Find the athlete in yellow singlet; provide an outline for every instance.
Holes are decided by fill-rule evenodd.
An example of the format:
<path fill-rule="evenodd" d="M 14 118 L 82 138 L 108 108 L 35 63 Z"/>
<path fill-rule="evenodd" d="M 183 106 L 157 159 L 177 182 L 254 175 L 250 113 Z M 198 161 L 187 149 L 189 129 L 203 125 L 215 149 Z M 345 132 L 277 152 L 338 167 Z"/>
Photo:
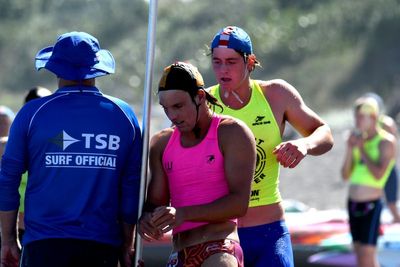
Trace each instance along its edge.
<path fill-rule="evenodd" d="M 253 178 L 251 195 L 249 207 L 254 207 L 276 203 L 281 201 L 281 196 L 278 187 L 279 165 L 273 152 L 273 149 L 282 142 L 279 127 L 275 119 L 271 109 L 266 99 L 258 82 L 253 80 L 249 83 L 252 89 L 251 101 L 241 109 L 232 109 L 228 106 L 223 104 L 223 113 L 239 119 L 246 123 L 252 131 L 256 139 L 257 149 L 257 161 L 256 170 Z M 220 103 L 223 103 L 219 93 L 220 87 L 221 86 L 217 85 L 210 88 L 209 92 L 217 98 Z M 264 133 L 268 133 L 267 137 Z"/>
<path fill-rule="evenodd" d="M 245 266 L 269 266 L 280 267 L 293 266 L 293 256 L 289 234 L 284 219 L 284 212 L 278 187 L 279 183 L 279 164 L 284 167 L 293 168 L 307 155 L 320 155 L 330 150 L 333 144 L 333 140 L 330 129 L 324 121 L 304 103 L 298 91 L 288 83 L 282 80 L 251 80 L 250 75 L 258 63 L 256 57 L 253 53 L 250 37 L 243 29 L 235 26 L 229 26 L 218 31 L 211 42 L 212 67 L 218 84 L 208 89 L 223 104 L 223 114 L 228 114 L 241 119 L 251 128 L 256 139 L 257 147 L 257 165 L 253 180 L 250 204 L 246 215 L 239 220 L 239 237 L 244 252 Z M 299 139 L 282 142 L 281 138 L 287 121 L 304 137 Z M 220 111 L 217 107 L 216 112 Z"/>
<path fill-rule="evenodd" d="M 349 191 L 348 208 L 350 229 L 353 240 L 354 251 L 357 257 L 358 266 L 369 267 L 378 267 L 376 248 L 382 205 L 381 199 L 383 195 L 383 189 L 391 171 L 395 163 L 396 147 L 396 141 L 395 137 L 386 131 L 382 130 L 378 124 L 378 105 L 376 101 L 371 98 L 359 98 L 355 104 L 355 110 L 356 130 L 351 133 L 347 141 L 347 149 L 344 162 L 342 168 L 342 175 L 345 180 L 349 180 Z"/>

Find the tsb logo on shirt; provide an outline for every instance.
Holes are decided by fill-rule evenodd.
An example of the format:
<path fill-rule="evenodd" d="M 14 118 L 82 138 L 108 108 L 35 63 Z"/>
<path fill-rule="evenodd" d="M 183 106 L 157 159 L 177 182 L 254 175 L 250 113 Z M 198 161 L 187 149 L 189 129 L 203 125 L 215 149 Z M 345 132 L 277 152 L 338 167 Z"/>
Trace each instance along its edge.
<path fill-rule="evenodd" d="M 117 166 L 117 157 L 116 152 L 120 147 L 120 142 L 121 140 L 119 136 L 108 134 L 104 134 L 82 133 L 79 139 L 73 137 L 64 130 L 52 139 L 51 142 L 62 148 L 63 152 L 49 152 L 45 153 L 45 159 L 44 163 L 47 168 L 87 168 L 94 169 L 92 168 L 115 170 Z M 72 146 L 71 145 L 80 142 L 80 145 Z M 98 150 L 95 153 L 92 149 Z"/>
<path fill-rule="evenodd" d="M 120 137 L 115 135 L 100 134 L 86 133 L 81 133 L 81 140 L 77 139 L 73 137 L 64 130 L 61 133 L 54 137 L 51 141 L 65 150 L 71 145 L 77 142 L 83 141 L 84 145 L 84 148 L 89 149 L 93 148 L 101 150 L 103 149 L 114 150 L 118 150 L 120 146 Z"/>
<path fill-rule="evenodd" d="M 82 136 L 84 139 L 85 144 L 85 148 L 92 148 L 92 146 L 97 149 L 106 149 L 106 148 L 110 150 L 118 150 L 120 146 L 119 144 L 120 142 L 120 137 L 115 135 L 111 135 L 101 134 L 96 135 L 88 133 L 83 133 Z"/>

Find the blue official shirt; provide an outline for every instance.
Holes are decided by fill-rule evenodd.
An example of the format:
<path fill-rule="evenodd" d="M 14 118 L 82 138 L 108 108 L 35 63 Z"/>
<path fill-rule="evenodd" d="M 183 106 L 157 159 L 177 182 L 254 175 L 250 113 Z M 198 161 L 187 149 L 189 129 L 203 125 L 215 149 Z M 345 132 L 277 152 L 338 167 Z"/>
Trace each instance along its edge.
<path fill-rule="evenodd" d="M 141 132 L 135 114 L 128 104 L 116 98 L 104 95 L 95 87 L 74 86 L 59 88 L 53 95 L 28 102 L 18 113 L 12 125 L 8 142 L 2 161 L 0 173 L 0 211 L 18 210 L 19 202 L 18 189 L 22 173 L 28 170 L 28 180 L 25 199 L 25 224 L 24 245 L 36 240 L 52 238 L 73 238 L 89 240 L 118 246 L 121 242 L 121 222 L 135 224 L 137 219 L 142 148 Z"/>

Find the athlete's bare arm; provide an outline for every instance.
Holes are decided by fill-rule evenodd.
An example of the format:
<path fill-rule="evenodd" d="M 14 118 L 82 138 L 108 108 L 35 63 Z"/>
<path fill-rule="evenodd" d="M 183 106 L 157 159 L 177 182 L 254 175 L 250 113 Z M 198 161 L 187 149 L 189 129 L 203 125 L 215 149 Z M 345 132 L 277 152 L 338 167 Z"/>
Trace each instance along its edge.
<path fill-rule="evenodd" d="M 349 179 L 353 169 L 354 165 L 352 151 L 354 147 L 357 143 L 357 138 L 358 138 L 355 133 L 351 132 L 348 137 L 347 142 L 346 152 L 343 164 L 341 170 L 342 177 L 345 181 Z"/>
<path fill-rule="evenodd" d="M 281 130 L 281 134 L 283 133 L 286 121 L 290 123 L 304 138 L 284 142 L 277 146 L 274 151 L 278 160 L 282 166 L 293 168 L 308 154 L 313 155 L 320 155 L 325 153 L 331 149 L 333 145 L 333 138 L 329 126 L 313 111 L 306 105 L 298 91 L 288 83 L 282 80 L 273 80 L 266 82 L 262 82 L 261 86 L 267 99 L 270 104 L 276 120 Z"/>
<path fill-rule="evenodd" d="M 180 225 L 184 221 L 204 221 L 212 223 L 224 222 L 230 219 L 243 216 L 247 211 L 250 193 L 250 186 L 255 167 L 256 157 L 255 142 L 254 137 L 250 130 L 246 125 L 231 118 L 224 118 L 218 129 L 218 137 L 220 148 L 224 157 L 226 178 L 227 179 L 229 192 L 227 195 L 208 204 L 179 208 L 175 209 L 171 207 L 159 207 L 153 214 L 154 223 L 165 232 L 176 226 Z"/>
<path fill-rule="evenodd" d="M 150 180 L 147 193 L 144 210 L 139 222 L 139 232 L 143 238 L 149 241 L 161 238 L 162 234 L 151 221 L 152 209 L 161 206 L 168 206 L 170 197 L 169 193 L 167 177 L 166 176 L 162 164 L 162 157 L 164 150 L 173 131 L 173 129 L 169 128 L 163 130 L 156 134 L 151 139 L 149 149 Z"/>
<path fill-rule="evenodd" d="M 364 146 L 362 145 L 359 146 L 361 154 L 361 158 L 365 163 L 370 172 L 374 175 L 375 179 L 379 180 L 384 174 L 391 160 L 395 159 L 396 150 L 394 137 L 390 135 L 388 139 L 384 139 L 380 142 L 379 147 L 380 155 L 378 160 L 371 160 L 364 150 Z"/>
<path fill-rule="evenodd" d="M 1 266 L 8 266 L 17 267 L 19 263 L 20 255 L 20 246 L 17 239 L 16 223 L 18 210 L 14 210 L 12 211 L 0 211 L 0 220 L 2 228 L 1 245 Z"/>

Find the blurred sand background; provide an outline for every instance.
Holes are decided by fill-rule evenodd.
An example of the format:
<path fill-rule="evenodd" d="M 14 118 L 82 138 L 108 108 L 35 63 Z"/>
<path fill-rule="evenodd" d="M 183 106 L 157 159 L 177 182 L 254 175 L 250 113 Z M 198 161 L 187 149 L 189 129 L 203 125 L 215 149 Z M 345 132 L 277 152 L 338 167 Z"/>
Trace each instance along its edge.
<path fill-rule="evenodd" d="M 345 129 L 333 130 L 334 140 L 335 142 L 333 148 L 326 154 L 319 156 L 308 156 L 294 169 L 281 168 L 280 175 L 280 188 L 283 199 L 293 199 L 298 200 L 313 208 L 320 209 L 344 208 L 347 196 L 347 183 L 342 180 L 340 172 L 341 165 L 343 161 L 343 156 L 345 152 Z"/>

